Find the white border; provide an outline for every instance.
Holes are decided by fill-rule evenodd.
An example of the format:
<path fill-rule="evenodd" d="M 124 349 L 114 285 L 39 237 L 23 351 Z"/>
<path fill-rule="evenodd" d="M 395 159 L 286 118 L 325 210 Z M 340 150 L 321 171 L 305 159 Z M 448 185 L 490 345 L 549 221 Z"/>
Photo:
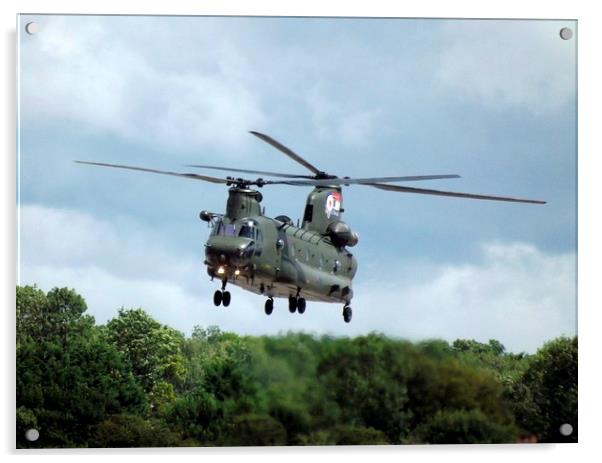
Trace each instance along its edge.
<path fill-rule="evenodd" d="M 15 26 L 17 13 L 144 14 L 344 16 L 523 18 L 547 18 L 578 19 L 579 25 L 579 304 L 579 441 L 578 445 L 544 445 L 393 447 L 376 448 L 368 447 L 246 449 L 217 449 L 54 451 L 43 451 L 45 460 L 60 461 L 71 456 L 78 458 L 84 455 L 99 461 L 109 455 L 125 455 L 144 454 L 145 459 L 162 462 L 168 454 L 177 454 L 179 458 L 227 457 L 255 461 L 300 461 L 322 457 L 361 461 L 372 456 L 385 461 L 397 461 L 401 458 L 423 458 L 451 462 L 482 461 L 507 463 L 508 459 L 522 458 L 550 461 L 588 461 L 601 454 L 598 433 L 600 426 L 600 372 L 599 344 L 601 304 L 598 289 L 600 278 L 597 264 L 602 261 L 599 244 L 602 237 L 599 217 L 600 211 L 600 147 L 601 115 L 600 83 L 602 79 L 600 70 L 601 18 L 594 8 L 595 2 L 568 0 L 563 1 L 529 2 L 522 0 L 509 0 L 490 2 L 469 0 L 405 2 L 342 0 L 236 1 L 146 0 L 137 2 L 132 0 L 79 1 L 75 0 L 33 1 L 4 0 L 0 5 L 4 54 L 2 80 L 4 108 L 1 114 L 4 145 L 1 213 L 5 225 L 2 230 L 4 265 L 2 269 L 2 293 L 5 297 L 2 341 L 5 372 L 1 380 L 3 409 L 0 433 L 3 451 L 14 458 L 14 312 L 15 276 L 15 110 Z"/>

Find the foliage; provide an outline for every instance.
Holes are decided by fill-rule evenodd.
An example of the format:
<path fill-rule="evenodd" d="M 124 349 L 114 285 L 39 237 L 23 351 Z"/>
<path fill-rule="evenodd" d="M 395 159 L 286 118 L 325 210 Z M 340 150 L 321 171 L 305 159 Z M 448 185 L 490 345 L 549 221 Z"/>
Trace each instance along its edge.
<path fill-rule="evenodd" d="M 420 425 L 416 432 L 419 442 L 435 444 L 462 444 L 485 443 L 503 443 L 512 442 L 515 438 L 515 431 L 512 426 L 500 424 L 492 420 L 479 410 L 455 410 L 451 411 L 439 410 L 433 418 Z"/>
<path fill-rule="evenodd" d="M 139 416 L 131 415 L 116 415 L 108 417 L 94 427 L 89 445 L 91 447 L 100 447 L 104 448 L 109 447 L 117 448 L 128 447 L 171 447 L 179 445 L 181 438 L 178 434 L 169 429 L 168 425 L 162 421 L 154 419 L 146 420 Z"/>
<path fill-rule="evenodd" d="M 385 434 L 381 431 L 371 428 L 359 426 L 339 425 L 324 431 L 320 431 L 311 433 L 303 439 L 305 444 L 312 445 L 380 445 L 389 443 Z"/>
<path fill-rule="evenodd" d="M 514 404 L 514 412 L 518 423 L 526 434 L 536 435 L 540 442 L 577 442 L 577 432 L 578 428 L 577 411 L 577 338 L 568 338 L 562 337 L 547 343 L 531 358 L 524 373 L 511 392 Z M 573 427 L 573 433 L 569 436 L 563 436 L 560 432 L 560 427 L 566 423 Z"/>
<path fill-rule="evenodd" d="M 22 296 L 20 313 L 24 321 L 18 334 L 16 388 L 21 427 L 28 423 L 35 423 L 38 430 L 45 433 L 45 446 L 52 447 L 82 446 L 86 441 L 91 426 L 109 414 L 124 411 L 141 414 L 145 409 L 147 399 L 142 389 L 136 382 L 128 366 L 114 348 L 106 342 L 100 329 L 92 324 L 92 319 L 84 314 L 85 304 L 82 298 L 73 291 L 65 288 L 52 290 L 43 298 L 34 287 L 23 287 L 16 297 Z M 18 446 L 29 446 L 21 429 L 17 436 Z M 30 323 L 35 317 L 40 323 L 39 327 Z M 27 301 L 34 301 L 34 307 L 27 306 Z"/>
<path fill-rule="evenodd" d="M 151 405 L 154 409 L 159 410 L 175 399 L 174 386 L 180 383 L 185 377 L 184 359 L 181 352 L 182 335 L 174 329 L 161 325 L 141 309 L 131 309 L 127 310 L 122 308 L 118 311 L 118 316 L 109 321 L 106 326 L 106 335 L 108 343 L 115 347 L 124 359 L 128 362 L 135 377 L 149 395 Z"/>
<path fill-rule="evenodd" d="M 408 387 L 409 371 L 403 354 L 404 346 L 400 346 L 379 335 L 368 336 L 334 342 L 318 367 L 318 374 L 326 384 L 326 390 L 333 401 L 337 403 L 342 412 L 341 417 L 344 423 L 382 430 L 391 442 L 398 443 L 404 435 L 407 429 L 411 413 L 408 406 Z"/>
<path fill-rule="evenodd" d="M 246 414 L 238 416 L 233 419 L 232 425 L 224 438 L 219 441 L 219 445 L 236 446 L 256 446 L 279 445 L 286 445 L 287 441 L 285 428 L 280 422 L 267 415 Z"/>
<path fill-rule="evenodd" d="M 102 327 L 86 314 L 86 301 L 72 289 L 57 288 L 45 293 L 34 286 L 17 287 L 17 446 L 22 447 L 127 447 L 245 445 L 336 445 L 422 443 L 472 443 L 517 442 L 521 437 L 534 436 L 544 442 L 577 441 L 577 339 L 560 338 L 548 343 L 534 355 L 509 353 L 496 339 L 483 343 L 472 340 L 407 342 L 375 333 L 353 338 L 318 337 L 301 333 L 288 333 L 275 336 L 241 336 L 214 328 L 195 327 L 187 337 L 155 320 L 142 309 L 122 309 Z M 41 431 L 38 442 L 26 442 L 24 433 L 31 428 Z M 562 423 L 572 424 L 575 433 L 565 438 L 558 431 Z"/>
<path fill-rule="evenodd" d="M 489 340 L 488 343 L 480 343 L 474 340 L 458 339 L 452 343 L 452 350 L 461 361 L 477 368 L 484 368 L 494 375 L 503 382 L 511 383 L 517 380 L 527 366 L 527 356 L 523 353 L 515 354 L 506 352 L 505 348 L 498 340 Z"/>

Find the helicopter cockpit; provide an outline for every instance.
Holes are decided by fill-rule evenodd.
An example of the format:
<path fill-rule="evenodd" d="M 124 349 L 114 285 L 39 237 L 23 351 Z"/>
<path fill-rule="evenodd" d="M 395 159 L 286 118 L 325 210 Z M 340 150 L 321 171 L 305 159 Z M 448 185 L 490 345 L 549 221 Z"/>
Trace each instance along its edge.
<path fill-rule="evenodd" d="M 257 241 L 261 232 L 256 221 L 251 219 L 243 219 L 240 221 L 232 223 L 225 223 L 219 218 L 215 223 L 211 235 L 214 236 L 218 236 L 237 237 L 248 238 L 252 240 Z"/>
<path fill-rule="evenodd" d="M 261 255 L 262 245 L 262 233 L 256 221 L 252 219 L 242 219 L 229 223 L 220 218 L 215 221 L 211 235 L 207 244 L 206 255 L 209 261 L 239 267 L 247 265 L 250 258 L 254 255 Z"/>

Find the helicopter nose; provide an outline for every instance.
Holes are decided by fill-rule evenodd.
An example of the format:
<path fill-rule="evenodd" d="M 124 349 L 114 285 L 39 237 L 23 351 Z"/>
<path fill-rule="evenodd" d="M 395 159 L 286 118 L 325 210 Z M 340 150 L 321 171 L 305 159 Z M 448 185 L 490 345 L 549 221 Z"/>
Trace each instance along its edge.
<path fill-rule="evenodd" d="M 206 259 L 211 266 L 221 266 L 223 265 L 237 267 L 246 265 L 250 257 L 252 248 L 253 241 L 239 238 L 215 237 L 220 239 L 210 240 L 206 245 Z"/>

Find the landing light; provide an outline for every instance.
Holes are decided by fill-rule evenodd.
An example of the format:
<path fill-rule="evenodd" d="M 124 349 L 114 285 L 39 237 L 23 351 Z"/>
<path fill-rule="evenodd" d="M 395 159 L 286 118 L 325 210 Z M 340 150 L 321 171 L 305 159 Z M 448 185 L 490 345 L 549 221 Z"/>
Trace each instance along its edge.
<path fill-rule="evenodd" d="M 217 273 L 221 275 L 225 273 L 225 271 L 224 267 L 220 266 L 217 271 Z"/>

